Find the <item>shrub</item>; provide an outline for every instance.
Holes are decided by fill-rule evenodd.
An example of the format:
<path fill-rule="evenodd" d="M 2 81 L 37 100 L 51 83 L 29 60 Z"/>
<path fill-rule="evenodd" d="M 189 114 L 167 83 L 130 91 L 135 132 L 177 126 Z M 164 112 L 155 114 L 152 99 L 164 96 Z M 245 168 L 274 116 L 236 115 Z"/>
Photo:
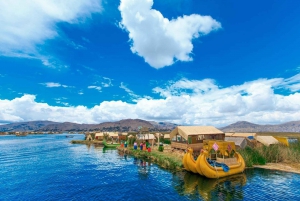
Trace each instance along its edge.
<path fill-rule="evenodd" d="M 247 167 L 252 167 L 254 165 L 262 165 L 266 164 L 266 159 L 262 156 L 258 150 L 254 149 L 250 148 L 252 147 L 247 146 L 244 150 L 240 150 L 239 153 L 241 154 L 245 161 Z"/>
<path fill-rule="evenodd" d="M 158 151 L 163 152 L 164 148 L 163 146 L 159 146 L 158 149 Z"/>

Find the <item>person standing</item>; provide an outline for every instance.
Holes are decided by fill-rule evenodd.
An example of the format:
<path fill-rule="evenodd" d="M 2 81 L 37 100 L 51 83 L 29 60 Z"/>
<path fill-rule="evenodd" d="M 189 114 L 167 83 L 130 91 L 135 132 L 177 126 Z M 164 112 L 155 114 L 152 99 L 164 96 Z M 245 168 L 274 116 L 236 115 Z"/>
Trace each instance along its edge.
<path fill-rule="evenodd" d="M 140 150 L 143 150 L 143 143 L 141 141 L 140 146 Z"/>
<path fill-rule="evenodd" d="M 137 142 L 134 142 L 134 149 L 137 150 Z"/>

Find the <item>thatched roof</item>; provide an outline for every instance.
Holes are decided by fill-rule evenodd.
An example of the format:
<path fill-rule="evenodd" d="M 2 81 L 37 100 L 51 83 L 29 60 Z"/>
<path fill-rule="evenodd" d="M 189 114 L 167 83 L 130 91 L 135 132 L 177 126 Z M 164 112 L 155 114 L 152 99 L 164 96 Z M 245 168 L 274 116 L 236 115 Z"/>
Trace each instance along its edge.
<path fill-rule="evenodd" d="M 147 140 L 148 139 L 149 140 L 156 139 L 154 135 L 155 134 L 137 134 L 136 136 L 138 140 Z"/>
<path fill-rule="evenodd" d="M 165 134 L 164 137 L 164 139 L 170 139 L 170 134 Z"/>
<path fill-rule="evenodd" d="M 118 132 L 108 132 L 106 133 L 110 136 L 108 137 L 118 137 L 118 135 L 119 137 Z"/>
<path fill-rule="evenodd" d="M 267 146 L 272 145 L 270 144 L 275 144 L 279 143 L 277 139 L 276 139 L 272 136 L 257 136 L 256 139 L 257 141 Z"/>
<path fill-rule="evenodd" d="M 102 132 L 98 133 L 97 134 L 96 132 L 95 137 L 99 137 L 104 136 L 104 133 Z"/>
<path fill-rule="evenodd" d="M 238 146 L 243 149 L 244 148 L 246 147 L 247 143 L 246 138 L 242 137 L 225 137 L 225 141 L 229 141 L 234 142 L 236 146 Z"/>
<path fill-rule="evenodd" d="M 225 136 L 228 137 L 244 137 L 245 138 L 251 136 L 255 138 L 257 135 L 256 133 L 225 133 Z"/>
<path fill-rule="evenodd" d="M 223 134 L 225 133 L 212 126 L 177 126 L 170 134 L 170 138 L 172 138 L 176 135 L 178 134 L 182 136 L 183 138 L 188 139 L 188 136 L 193 135 L 197 135 L 204 134 L 202 135 L 211 134 Z"/>

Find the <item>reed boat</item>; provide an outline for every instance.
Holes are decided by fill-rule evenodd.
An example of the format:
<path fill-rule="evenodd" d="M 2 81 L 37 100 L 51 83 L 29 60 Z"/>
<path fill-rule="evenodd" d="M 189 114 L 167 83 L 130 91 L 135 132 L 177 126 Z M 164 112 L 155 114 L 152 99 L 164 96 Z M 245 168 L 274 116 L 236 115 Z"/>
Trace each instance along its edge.
<path fill-rule="evenodd" d="M 235 151 L 235 146 L 234 142 L 218 141 L 210 141 L 204 142 L 204 149 L 202 149 L 200 154 L 196 160 L 194 159 L 193 154 L 193 148 L 188 148 L 186 153 L 183 158 L 182 162 L 185 169 L 191 172 L 202 175 L 208 178 L 219 178 L 228 176 L 240 173 L 244 171 L 245 167 L 245 163 L 243 157 L 239 153 Z M 216 157 L 214 159 L 212 155 Z"/>
<path fill-rule="evenodd" d="M 109 144 L 104 140 L 103 139 L 103 144 L 105 148 L 115 148 L 119 146 L 121 145 L 119 143 Z"/>

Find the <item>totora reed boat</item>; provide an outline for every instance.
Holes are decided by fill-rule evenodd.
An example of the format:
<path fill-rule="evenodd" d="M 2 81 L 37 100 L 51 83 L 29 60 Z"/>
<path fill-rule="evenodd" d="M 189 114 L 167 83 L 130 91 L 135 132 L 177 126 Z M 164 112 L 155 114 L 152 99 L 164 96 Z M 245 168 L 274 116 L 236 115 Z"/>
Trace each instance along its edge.
<path fill-rule="evenodd" d="M 235 151 L 235 146 L 234 142 L 220 141 L 204 141 L 204 145 L 199 156 L 195 161 L 193 154 L 193 148 L 188 148 L 186 153 L 183 158 L 182 162 L 186 170 L 194 173 L 199 174 L 208 178 L 218 178 L 236 174 L 243 172 L 245 168 L 245 163 L 243 157 L 239 153 Z"/>
<path fill-rule="evenodd" d="M 121 145 L 118 143 L 110 144 L 106 144 L 108 143 L 104 140 L 103 139 L 103 144 L 105 148 L 115 148 L 119 146 Z"/>

